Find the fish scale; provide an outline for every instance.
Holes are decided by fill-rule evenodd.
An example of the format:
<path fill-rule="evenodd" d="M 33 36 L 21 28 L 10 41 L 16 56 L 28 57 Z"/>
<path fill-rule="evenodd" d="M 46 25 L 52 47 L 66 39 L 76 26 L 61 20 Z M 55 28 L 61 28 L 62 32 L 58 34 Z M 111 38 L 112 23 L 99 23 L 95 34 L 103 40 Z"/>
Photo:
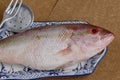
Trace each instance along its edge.
<path fill-rule="evenodd" d="M 102 28 L 88 24 L 77 24 L 71 25 L 73 24 L 69 24 L 65 25 L 58 25 L 42 27 L 31 29 L 26 31 L 9 37 L 0 41 L 0 61 L 11 64 L 20 64 L 26 66 L 28 66 L 34 69 L 43 70 L 51 70 L 55 69 L 64 68 L 71 65 L 76 64 L 81 61 L 86 60 L 90 58 L 100 52 L 107 46 L 111 43 L 114 38 L 114 34 Z M 91 32 L 94 31 L 93 33 Z"/>

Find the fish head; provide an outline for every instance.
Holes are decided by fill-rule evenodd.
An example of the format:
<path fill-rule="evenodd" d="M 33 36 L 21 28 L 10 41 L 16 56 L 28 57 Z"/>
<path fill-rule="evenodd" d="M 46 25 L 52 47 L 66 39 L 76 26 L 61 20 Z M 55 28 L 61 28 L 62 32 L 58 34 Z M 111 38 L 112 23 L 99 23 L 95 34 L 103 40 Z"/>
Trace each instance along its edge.
<path fill-rule="evenodd" d="M 100 27 L 95 26 L 88 24 L 83 24 L 79 25 L 75 25 L 71 27 L 68 28 L 71 29 L 73 32 L 73 36 L 71 37 L 72 41 L 76 44 L 83 53 L 90 54 L 92 58 L 93 55 L 95 55 L 100 52 L 107 46 L 111 43 L 114 38 L 115 37 L 113 33 L 107 30 Z"/>

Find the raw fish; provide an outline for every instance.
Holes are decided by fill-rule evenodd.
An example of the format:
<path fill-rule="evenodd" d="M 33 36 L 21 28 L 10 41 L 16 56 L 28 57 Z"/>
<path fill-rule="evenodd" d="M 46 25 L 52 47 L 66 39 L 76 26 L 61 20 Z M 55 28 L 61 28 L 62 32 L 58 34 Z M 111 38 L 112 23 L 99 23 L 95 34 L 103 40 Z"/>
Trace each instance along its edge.
<path fill-rule="evenodd" d="M 114 38 L 114 34 L 107 30 L 99 27 L 88 24 L 68 24 L 64 25 L 58 25 L 35 28 L 30 30 L 25 31 L 25 32 L 14 35 L 0 41 L 0 61 L 11 64 L 20 64 L 26 66 L 28 66 L 34 69 L 43 70 L 50 70 L 64 68 L 88 59 L 92 57 L 103 50 L 103 49 L 111 43 Z"/>

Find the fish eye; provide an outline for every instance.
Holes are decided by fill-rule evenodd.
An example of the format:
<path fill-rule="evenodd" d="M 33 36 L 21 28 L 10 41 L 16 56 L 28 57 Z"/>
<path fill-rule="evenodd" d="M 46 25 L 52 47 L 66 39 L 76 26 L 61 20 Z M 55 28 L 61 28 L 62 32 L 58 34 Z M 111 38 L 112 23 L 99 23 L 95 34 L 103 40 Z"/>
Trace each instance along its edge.
<path fill-rule="evenodd" d="M 98 29 L 94 28 L 91 30 L 92 34 L 96 34 L 98 31 Z"/>

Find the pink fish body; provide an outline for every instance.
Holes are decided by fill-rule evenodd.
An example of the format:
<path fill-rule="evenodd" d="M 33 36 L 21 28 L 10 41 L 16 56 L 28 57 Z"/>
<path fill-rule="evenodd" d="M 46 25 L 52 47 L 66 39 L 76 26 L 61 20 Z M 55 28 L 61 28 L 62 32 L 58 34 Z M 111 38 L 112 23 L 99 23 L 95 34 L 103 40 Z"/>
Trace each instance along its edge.
<path fill-rule="evenodd" d="M 0 61 L 11 64 L 21 64 L 26 66 L 30 66 L 32 68 L 40 70 L 50 70 L 55 69 L 64 68 L 77 63 L 81 61 L 86 60 L 95 55 L 101 51 L 107 46 L 109 45 L 114 38 L 114 37 L 113 33 L 99 27 L 94 26 L 89 24 L 77 24 L 75 25 L 58 25 L 42 27 L 29 30 L 22 33 L 11 36 L 5 39 L 0 41 Z"/>

